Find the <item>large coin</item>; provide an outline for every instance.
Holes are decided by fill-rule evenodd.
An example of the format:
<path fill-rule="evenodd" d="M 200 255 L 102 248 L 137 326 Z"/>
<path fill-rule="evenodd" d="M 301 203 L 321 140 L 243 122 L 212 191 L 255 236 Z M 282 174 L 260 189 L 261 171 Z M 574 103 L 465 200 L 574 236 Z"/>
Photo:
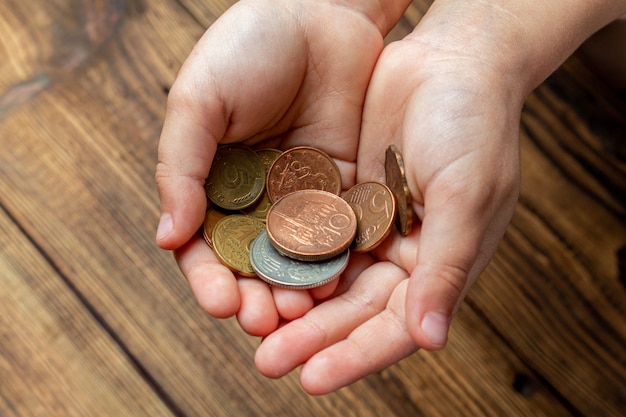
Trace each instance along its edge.
<path fill-rule="evenodd" d="M 259 157 L 251 148 L 241 145 L 227 145 L 218 147 L 205 185 L 207 196 L 211 202 L 220 207 L 229 210 L 240 210 L 250 206 L 261 196 L 265 186 L 265 170 Z"/>
<path fill-rule="evenodd" d="M 321 150 L 310 147 L 302 146 L 289 149 L 282 153 L 272 165 L 267 177 L 267 191 L 272 202 L 276 202 L 282 197 L 297 190 L 314 189 L 327 191 L 338 195 L 341 190 L 341 177 L 339 169 L 333 159 Z"/>
<path fill-rule="evenodd" d="M 332 258 L 349 248 L 355 236 L 357 222 L 355 213 L 348 203 L 337 195 L 322 190 L 302 190 L 288 194 L 273 204 L 268 212 L 267 221 L 267 230 L 269 238 L 281 255 L 304 261 L 318 261 Z"/>
<path fill-rule="evenodd" d="M 261 196 L 256 202 L 246 209 L 241 211 L 245 214 L 251 216 L 263 221 L 266 221 L 267 212 L 272 204 L 266 189 L 265 188 Z M 268 148 L 256 151 L 264 167 L 266 177 L 271 166 L 276 159 L 281 155 L 282 151 L 275 149 Z"/>
<path fill-rule="evenodd" d="M 386 183 L 392 191 L 396 199 L 398 214 L 396 220 L 396 226 L 403 237 L 410 233 L 412 227 L 413 221 L 412 199 L 406 178 L 405 166 L 400 152 L 395 145 L 390 145 L 386 151 L 385 164 Z"/>
<path fill-rule="evenodd" d="M 355 240 L 351 248 L 352 252 L 364 252 L 369 251 L 375 248 L 389 235 L 396 216 L 396 208 L 395 199 L 389 187 L 381 183 L 375 182 L 364 182 L 356 185 L 350 188 L 343 197 L 350 205 L 355 212 L 357 219 L 357 230 Z"/>
<path fill-rule="evenodd" d="M 278 252 L 271 243 L 265 230 L 259 234 L 252 244 L 250 250 L 251 263 L 258 276 L 271 285 L 284 288 L 299 289 L 307 289 L 316 287 L 326 284 L 339 277 L 347 265 L 349 257 L 348 249 L 338 256 L 328 260 L 317 262 L 304 262 L 285 257 Z"/>
<path fill-rule="evenodd" d="M 265 229 L 265 224 L 257 219 L 248 216 L 236 214 L 227 216 L 218 222 L 213 230 L 212 236 L 213 248 L 215 253 L 222 263 L 235 272 L 244 276 L 255 276 L 255 273 L 250 262 L 250 245 L 260 232 Z"/>

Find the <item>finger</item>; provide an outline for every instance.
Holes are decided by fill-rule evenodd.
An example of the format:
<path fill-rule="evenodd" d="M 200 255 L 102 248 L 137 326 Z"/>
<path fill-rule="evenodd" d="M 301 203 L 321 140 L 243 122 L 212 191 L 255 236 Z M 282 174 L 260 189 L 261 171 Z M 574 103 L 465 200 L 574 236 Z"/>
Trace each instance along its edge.
<path fill-rule="evenodd" d="M 173 253 L 181 270 L 188 280 L 191 289 L 200 306 L 210 315 L 217 318 L 223 318 L 230 317 L 236 314 L 240 307 L 240 297 L 237 282 L 231 271 L 220 262 L 212 251 L 202 239 L 196 236 L 181 248 Z"/>
<path fill-rule="evenodd" d="M 314 307 L 314 300 L 309 292 L 304 290 L 297 290 L 274 287 L 272 287 L 272 292 L 276 308 L 281 318 L 289 321 L 301 317 Z"/>
<path fill-rule="evenodd" d="M 326 394 L 348 385 L 372 373 L 383 369 L 414 353 L 418 348 L 406 329 L 404 304 L 408 280 L 404 279 L 395 289 L 389 300 L 388 308 L 356 328 L 347 338 L 322 350 L 313 356 L 304 364 L 300 376 L 301 385 L 309 394 L 316 395 Z"/>
<path fill-rule="evenodd" d="M 237 314 L 237 319 L 242 329 L 249 334 L 255 336 L 266 336 L 277 329 L 280 319 L 272 294 L 270 287 L 264 282 L 257 278 L 244 278 L 242 277 L 237 280 L 241 297 L 241 302 L 240 309 Z"/>
<path fill-rule="evenodd" d="M 451 192 L 452 197 L 440 195 L 426 195 L 427 206 L 421 229 L 420 245 L 417 258 L 417 264 L 411 275 L 407 296 L 407 322 L 410 333 L 418 345 L 429 350 L 436 350 L 445 346 L 451 320 L 470 287 L 487 264 L 500 240 L 512 213 L 513 204 L 509 207 L 494 201 L 500 201 L 499 192 L 488 186 L 486 179 L 481 179 L 478 187 L 468 184 L 462 185 L 463 191 L 457 190 Z"/>
<path fill-rule="evenodd" d="M 157 244 L 165 249 L 176 249 L 188 240 L 198 229 L 202 223 L 206 207 L 206 197 L 204 189 L 204 181 L 208 174 L 218 141 L 222 136 L 226 128 L 224 113 L 218 100 L 212 97 L 211 91 L 204 87 L 202 96 L 198 92 L 200 87 L 194 85 L 192 75 L 187 75 L 184 69 L 170 91 L 167 110 L 158 148 L 158 160 L 155 177 L 161 205 L 161 217 L 157 231 Z"/>
<path fill-rule="evenodd" d="M 303 317 L 293 321 L 270 335 L 260 344 L 255 356 L 255 363 L 259 371 L 266 376 L 274 378 L 282 377 L 307 360 L 314 354 L 326 347 L 343 339 L 355 328 L 384 309 L 386 303 L 394 288 L 402 278 L 406 278 L 406 273 L 388 263 L 378 263 L 363 272 L 346 293 L 321 303 L 310 311 Z"/>

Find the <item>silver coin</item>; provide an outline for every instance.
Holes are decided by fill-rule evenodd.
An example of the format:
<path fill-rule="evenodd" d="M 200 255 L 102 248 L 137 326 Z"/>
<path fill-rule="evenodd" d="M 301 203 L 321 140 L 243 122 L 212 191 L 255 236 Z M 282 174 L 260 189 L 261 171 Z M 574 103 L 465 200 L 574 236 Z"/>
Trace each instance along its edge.
<path fill-rule="evenodd" d="M 250 258 L 252 266 L 259 277 L 271 285 L 278 287 L 296 289 L 310 289 L 326 284 L 339 277 L 346 267 L 349 259 L 348 249 L 338 256 L 328 260 L 315 262 L 300 261 L 281 255 L 270 242 L 266 231 L 262 231 L 255 239 L 250 246 Z"/>

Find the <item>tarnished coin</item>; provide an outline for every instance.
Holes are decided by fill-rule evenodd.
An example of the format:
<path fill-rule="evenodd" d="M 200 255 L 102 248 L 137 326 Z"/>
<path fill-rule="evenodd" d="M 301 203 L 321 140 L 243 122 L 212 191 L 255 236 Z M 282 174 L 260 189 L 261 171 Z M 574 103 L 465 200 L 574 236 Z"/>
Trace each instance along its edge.
<path fill-rule="evenodd" d="M 265 222 L 267 214 L 267 212 L 272 204 L 266 189 L 265 188 L 261 196 L 256 202 L 246 209 L 241 211 L 245 214 L 254 217 Z M 280 155 L 282 151 L 275 149 L 268 148 L 256 151 L 264 167 L 266 177 L 272 164 Z"/>
<path fill-rule="evenodd" d="M 260 232 L 265 229 L 265 224 L 259 220 L 245 215 L 236 214 L 227 216 L 222 219 L 216 224 L 212 234 L 213 250 L 222 263 L 235 272 L 245 276 L 255 276 L 255 273 L 250 262 L 250 245 Z"/>
<path fill-rule="evenodd" d="M 398 214 L 396 220 L 396 226 L 401 235 L 405 236 L 409 234 L 412 228 L 413 220 L 412 199 L 406 178 L 405 167 L 401 154 L 397 147 L 392 144 L 386 149 L 385 165 L 386 183 L 394 194 L 396 201 Z"/>
<path fill-rule="evenodd" d="M 355 236 L 357 220 L 353 210 L 345 200 L 335 194 L 319 190 L 302 190 L 288 194 L 273 204 L 268 212 L 267 221 L 267 230 L 269 238 L 281 255 L 304 261 L 318 261 L 331 258 L 338 255 L 350 246 Z"/>
<path fill-rule="evenodd" d="M 396 209 L 395 198 L 388 186 L 377 182 L 364 182 L 356 185 L 350 188 L 343 197 L 350 205 L 356 214 L 357 220 L 357 230 L 355 239 L 351 249 L 354 252 L 364 252 L 369 251 L 375 248 L 389 235 L 396 216 Z"/>
<path fill-rule="evenodd" d="M 229 214 L 229 213 L 215 207 L 211 206 L 207 210 L 203 227 L 203 236 L 205 240 L 209 247 L 213 248 L 212 237 L 213 230 L 218 222 Z"/>
<path fill-rule="evenodd" d="M 271 285 L 284 288 L 299 289 L 308 289 L 323 285 L 337 279 L 346 267 L 350 256 L 348 250 L 337 256 L 328 260 L 316 262 L 305 262 L 292 259 L 280 254 L 271 243 L 265 230 L 259 234 L 252 244 L 250 250 L 250 257 L 252 266 L 259 277 Z"/>
<path fill-rule="evenodd" d="M 334 160 L 321 150 L 311 147 L 301 146 L 284 151 L 272 165 L 267 177 L 267 191 L 272 202 L 278 201 L 281 197 L 298 190 L 313 189 L 327 191 L 338 195 L 341 190 L 341 174 Z"/>
<path fill-rule="evenodd" d="M 255 151 L 248 147 L 241 145 L 226 145 L 218 147 L 205 185 L 206 193 L 210 201 L 219 207 L 229 210 L 240 210 L 250 206 L 261 196 L 265 186 L 265 171 L 262 163 Z"/>

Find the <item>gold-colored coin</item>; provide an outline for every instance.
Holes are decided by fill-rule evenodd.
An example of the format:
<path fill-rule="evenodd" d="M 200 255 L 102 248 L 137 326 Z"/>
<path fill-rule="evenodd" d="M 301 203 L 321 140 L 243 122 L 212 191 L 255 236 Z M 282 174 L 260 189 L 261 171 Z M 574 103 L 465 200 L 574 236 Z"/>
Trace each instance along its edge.
<path fill-rule="evenodd" d="M 250 206 L 260 198 L 265 188 L 265 170 L 259 157 L 254 150 L 246 146 L 240 145 L 224 145 L 217 149 L 205 186 L 207 197 L 214 204 L 226 210 L 240 210 Z"/>
<path fill-rule="evenodd" d="M 387 148 L 385 158 L 385 165 L 386 183 L 393 193 L 396 200 L 398 213 L 396 219 L 396 226 L 401 235 L 405 236 L 409 234 L 412 228 L 413 220 L 412 199 L 406 178 L 405 166 L 400 151 L 396 146 L 392 144 Z"/>
<path fill-rule="evenodd" d="M 212 234 L 216 224 L 222 219 L 230 214 L 214 206 L 210 206 L 207 211 L 205 217 L 203 228 L 203 236 L 205 240 L 209 247 L 213 248 L 212 238 Z"/>
<path fill-rule="evenodd" d="M 261 196 L 256 202 L 246 209 L 241 211 L 245 214 L 266 222 L 267 213 L 272 204 L 266 189 L 265 188 Z M 276 159 L 281 155 L 282 151 L 275 149 L 268 148 L 256 151 L 264 167 L 266 177 L 271 166 Z"/>
<path fill-rule="evenodd" d="M 261 221 L 245 215 L 236 214 L 227 216 L 217 222 L 212 233 L 212 239 L 214 252 L 223 264 L 233 271 L 241 275 L 250 277 L 255 276 L 255 272 L 250 261 L 250 246 L 252 242 L 261 231 L 265 230 L 265 224 Z"/>

